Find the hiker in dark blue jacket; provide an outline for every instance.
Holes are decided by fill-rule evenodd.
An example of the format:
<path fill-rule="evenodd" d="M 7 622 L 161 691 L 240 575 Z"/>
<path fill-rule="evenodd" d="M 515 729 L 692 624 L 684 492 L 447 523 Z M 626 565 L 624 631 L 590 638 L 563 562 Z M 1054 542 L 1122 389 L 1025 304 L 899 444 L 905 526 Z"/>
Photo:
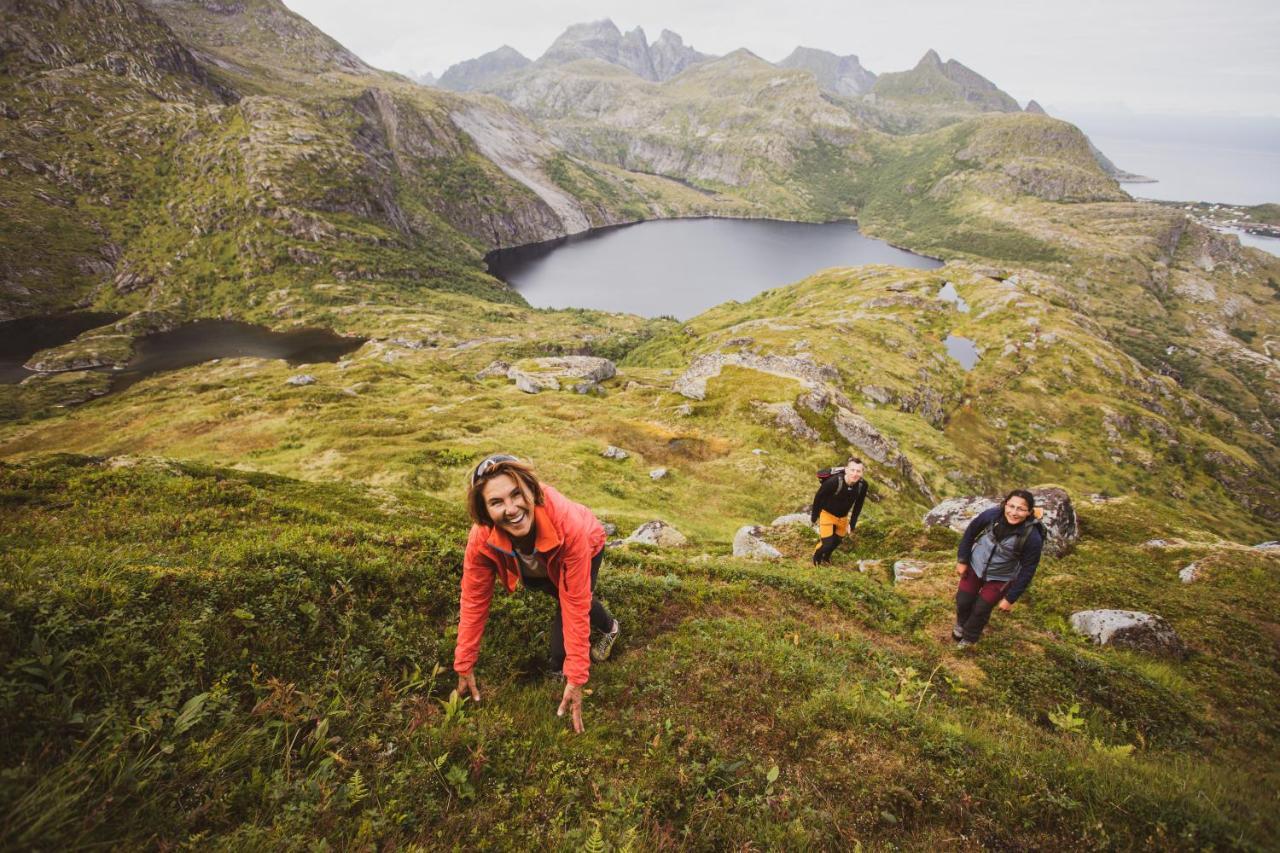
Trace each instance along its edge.
<path fill-rule="evenodd" d="M 999 506 L 982 512 L 970 522 L 959 544 L 956 571 L 960 581 L 956 595 L 956 621 L 951 634 L 961 648 L 977 643 L 995 607 L 1008 611 L 1031 583 L 1040 561 L 1044 543 L 1043 527 L 1034 517 L 1035 499 L 1029 491 L 1018 489 L 1009 493 Z"/>

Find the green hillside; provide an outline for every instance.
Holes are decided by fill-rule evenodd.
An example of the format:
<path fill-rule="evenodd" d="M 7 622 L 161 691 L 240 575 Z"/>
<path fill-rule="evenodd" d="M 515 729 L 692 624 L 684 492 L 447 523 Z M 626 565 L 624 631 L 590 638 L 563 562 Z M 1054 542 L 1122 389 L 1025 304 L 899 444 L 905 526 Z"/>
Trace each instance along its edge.
<path fill-rule="evenodd" d="M 502 77 L 494 94 L 442 92 L 374 69 L 275 0 L 27 0 L 8 4 L 0 41 L 0 320 L 88 308 L 125 316 L 39 358 L 51 371 L 0 392 L 0 848 L 292 849 L 1272 849 L 1277 832 L 1280 557 L 1254 547 L 1280 530 L 1280 260 L 1194 222 L 1181 208 L 1129 199 L 1072 124 L 1019 110 L 991 81 L 934 55 L 855 99 L 822 91 L 814 77 L 738 51 L 655 84 L 599 59 L 533 64 Z M 623 222 L 707 215 L 818 221 L 855 218 L 864 233 L 945 261 L 934 271 L 876 265 L 825 270 L 682 322 L 587 310 L 536 310 L 484 268 L 484 253 Z M 611 547 L 600 588 L 625 628 L 614 661 L 593 669 L 583 737 L 552 714 L 560 686 L 542 676 L 548 599 L 499 596 L 480 663 L 481 704 L 451 698 L 467 471 L 493 451 L 514 453 L 620 533 L 661 518 L 689 537 L 685 548 Z M 1080 517 L 1080 543 L 1043 564 L 1029 595 L 972 651 L 950 642 L 956 535 L 920 521 L 937 501 L 1042 483 L 1066 488 Z M 78 368 L 127 362 L 139 337 L 196 318 L 241 319 L 281 329 L 316 325 L 366 340 L 340 361 L 295 367 L 274 359 L 225 358 L 153 375 L 111 394 L 111 374 Z M 811 568 L 807 527 L 766 527 L 779 561 L 732 558 L 734 532 L 808 507 L 818 469 L 853 452 L 866 459 L 871 493 L 856 534 L 828 568 Z M 1090 607 L 1147 611 L 1164 616 L 1192 649 L 1185 661 L 1090 645 L 1068 627 L 1071 613 Z M 508 374 L 566 354 L 610 359 L 618 375 L 597 385 L 526 394 Z M 894 561 L 922 560 L 924 578 L 894 583 Z M 948 353 L 957 336 L 978 353 L 971 370 Z"/>
<path fill-rule="evenodd" d="M 940 594 L 955 534 L 922 536 L 915 522 L 888 514 L 872 520 L 857 549 L 821 572 L 789 563 L 763 567 L 712 552 L 696 561 L 645 552 L 610 552 L 600 589 L 628 630 L 614 662 L 594 668 L 584 737 L 569 737 L 551 712 L 558 690 L 538 675 L 537 649 L 548 603 L 531 596 L 499 597 L 480 664 L 482 703 L 450 701 L 448 673 L 462 519 L 456 509 L 403 492 L 378 493 L 175 463 L 59 457 L 0 469 L 5 560 L 0 646 L 5 657 L 4 844 L 13 847 L 197 845 L 216 848 L 415 845 L 719 847 L 750 843 L 792 848 L 896 845 L 923 849 L 962 835 L 992 846 L 1264 847 L 1274 835 L 1274 700 L 1280 681 L 1262 624 L 1277 604 L 1275 558 L 1247 550 L 1195 545 L 1156 555 L 1138 545 L 1151 534 L 1196 536 L 1157 501 L 1081 506 L 1088 544 L 1043 568 L 1033 606 L 1001 620 L 981 655 L 961 657 L 939 638 L 950 621 Z M 1116 597 L 1165 614 L 1193 641 L 1195 657 L 1178 665 L 1084 646 L 1062 627 L 1068 610 Z M 891 558 L 907 550 L 936 564 L 920 587 L 895 588 L 881 570 L 851 572 L 852 558 Z M 1177 567 L 1194 554 L 1212 565 L 1211 581 L 1192 592 L 1176 580 Z M 805 542 L 780 542 L 795 557 Z M 1243 771 L 1260 784 L 1235 784 Z"/>

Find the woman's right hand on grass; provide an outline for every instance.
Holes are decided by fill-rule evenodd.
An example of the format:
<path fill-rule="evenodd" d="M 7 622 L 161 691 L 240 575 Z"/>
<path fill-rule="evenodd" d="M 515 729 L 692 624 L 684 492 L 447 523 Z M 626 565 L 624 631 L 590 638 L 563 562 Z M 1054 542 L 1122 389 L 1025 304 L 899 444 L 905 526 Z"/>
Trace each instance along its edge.
<path fill-rule="evenodd" d="M 956 574 L 958 577 L 962 577 L 968 569 L 968 565 L 959 561 L 956 566 Z"/>
<path fill-rule="evenodd" d="M 480 695 L 475 681 L 474 672 L 464 673 L 460 673 L 458 680 L 457 691 L 460 696 L 469 696 L 476 702 L 480 701 Z"/>

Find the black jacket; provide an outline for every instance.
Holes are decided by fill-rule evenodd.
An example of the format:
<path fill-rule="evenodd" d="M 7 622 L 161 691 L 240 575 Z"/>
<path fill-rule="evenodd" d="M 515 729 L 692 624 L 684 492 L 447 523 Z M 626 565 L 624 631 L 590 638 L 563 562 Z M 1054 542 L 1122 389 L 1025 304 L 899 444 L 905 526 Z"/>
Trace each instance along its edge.
<path fill-rule="evenodd" d="M 852 487 L 846 484 L 842 472 L 832 475 L 821 483 L 813 500 L 811 512 L 811 523 L 816 523 L 821 512 L 825 511 L 837 517 L 841 517 L 852 512 L 850 516 L 850 532 L 855 527 L 862 508 L 868 488 L 865 479 L 857 481 Z"/>

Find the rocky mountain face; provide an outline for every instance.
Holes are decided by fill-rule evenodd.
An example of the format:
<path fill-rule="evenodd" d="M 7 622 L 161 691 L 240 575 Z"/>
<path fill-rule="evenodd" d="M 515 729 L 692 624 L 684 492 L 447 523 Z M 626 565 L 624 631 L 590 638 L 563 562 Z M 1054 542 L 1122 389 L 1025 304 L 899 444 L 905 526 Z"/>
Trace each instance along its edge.
<path fill-rule="evenodd" d="M 509 46 L 504 46 L 474 59 L 468 60 L 449 67 L 440 77 L 438 85 L 443 88 L 461 92 L 487 88 L 504 75 L 527 67 L 532 61 Z"/>
<path fill-rule="evenodd" d="M 573 25 L 560 36 L 537 61 L 544 65 L 560 65 L 586 59 L 594 59 L 618 65 L 647 80 L 660 81 L 669 79 L 691 65 L 710 58 L 687 46 L 677 34 L 664 30 L 659 39 L 650 46 L 643 29 L 637 27 L 624 35 L 611 20 L 605 19 L 596 22 Z"/>
<path fill-rule="evenodd" d="M 929 50 L 911 71 L 884 73 L 877 78 L 871 90 L 877 97 L 925 106 L 952 108 L 997 112 L 1020 112 L 1021 108 L 1013 98 L 1001 90 L 993 83 L 954 59 L 943 62 L 935 50 Z"/>
<path fill-rule="evenodd" d="M 802 70 L 812 73 L 822 89 L 847 97 L 855 97 L 870 91 L 877 76 L 863 67 L 856 55 L 839 56 L 831 52 L 798 46 L 790 55 L 777 64 L 782 68 Z"/>

